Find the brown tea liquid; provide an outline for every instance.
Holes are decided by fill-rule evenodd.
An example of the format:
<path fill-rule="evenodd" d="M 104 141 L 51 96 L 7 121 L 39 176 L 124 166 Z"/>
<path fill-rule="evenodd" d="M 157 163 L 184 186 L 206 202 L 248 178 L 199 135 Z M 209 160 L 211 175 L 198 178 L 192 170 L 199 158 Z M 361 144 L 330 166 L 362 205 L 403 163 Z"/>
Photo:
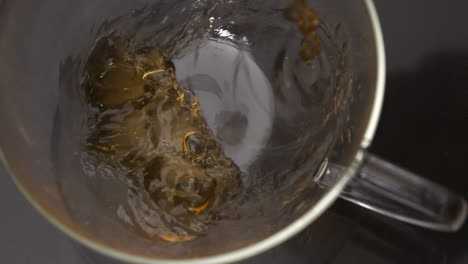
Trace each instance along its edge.
<path fill-rule="evenodd" d="M 86 143 L 90 150 L 106 154 L 106 162 L 125 169 L 131 185 L 128 196 L 128 206 L 133 223 L 150 236 L 173 242 L 191 240 L 204 231 L 212 220 L 217 217 L 213 212 L 235 196 L 241 190 L 240 169 L 223 152 L 220 146 L 212 136 L 200 112 L 200 106 L 196 97 L 191 89 L 178 84 L 175 77 L 175 69 L 173 63 L 165 57 L 159 49 L 154 47 L 136 47 L 120 37 L 112 35 L 99 40 L 88 58 L 86 69 L 87 76 L 86 93 L 89 105 L 94 110 Z"/>

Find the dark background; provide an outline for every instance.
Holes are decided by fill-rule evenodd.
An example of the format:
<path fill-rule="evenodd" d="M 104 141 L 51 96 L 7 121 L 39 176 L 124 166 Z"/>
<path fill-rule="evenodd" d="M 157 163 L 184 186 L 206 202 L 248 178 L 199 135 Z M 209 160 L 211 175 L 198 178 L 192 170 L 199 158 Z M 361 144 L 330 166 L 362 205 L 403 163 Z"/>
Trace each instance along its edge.
<path fill-rule="evenodd" d="M 371 151 L 387 159 L 449 187 L 468 198 L 468 1 L 462 0 L 439 1 L 435 0 L 375 0 L 380 15 L 385 38 L 388 66 L 387 91 L 380 125 Z M 244 263 L 260 263 L 367 264 L 468 264 L 468 228 L 467 224 L 458 234 L 443 234 L 424 230 L 381 217 L 343 201 L 339 201 L 308 229 L 281 246 Z M 0 263 L 19 264 L 41 263 L 52 264 L 112 263 L 77 246 L 49 224 L 33 210 L 20 195 L 0 166 Z M 321 233 L 320 240 L 310 234 Z"/>

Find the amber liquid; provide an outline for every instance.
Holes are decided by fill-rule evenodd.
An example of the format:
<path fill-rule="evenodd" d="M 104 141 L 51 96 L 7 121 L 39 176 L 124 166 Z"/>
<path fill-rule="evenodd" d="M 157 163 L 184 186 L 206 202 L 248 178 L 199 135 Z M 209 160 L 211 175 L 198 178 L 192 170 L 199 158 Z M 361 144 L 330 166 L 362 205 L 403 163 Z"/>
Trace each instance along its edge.
<path fill-rule="evenodd" d="M 124 169 L 133 189 L 128 196 L 128 202 L 134 224 L 150 236 L 173 242 L 184 241 L 194 239 L 206 229 L 209 223 L 220 217 L 215 212 L 239 193 L 242 188 L 239 169 L 233 161 L 224 154 L 220 146 L 212 136 L 200 112 L 200 106 L 196 97 L 191 89 L 177 83 L 174 64 L 165 57 L 157 47 L 138 47 L 117 36 L 111 35 L 99 40 L 90 55 L 86 66 L 87 80 L 85 87 L 87 98 L 91 112 L 88 136 L 86 140 L 86 147 L 91 151 L 105 154 L 104 162 Z M 129 218 L 126 212 L 124 218 Z"/>

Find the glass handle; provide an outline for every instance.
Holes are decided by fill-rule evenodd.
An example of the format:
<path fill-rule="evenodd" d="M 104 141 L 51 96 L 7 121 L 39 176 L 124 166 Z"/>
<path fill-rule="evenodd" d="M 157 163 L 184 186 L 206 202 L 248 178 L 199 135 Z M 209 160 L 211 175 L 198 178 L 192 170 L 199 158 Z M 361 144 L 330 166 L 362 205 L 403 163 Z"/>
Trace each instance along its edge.
<path fill-rule="evenodd" d="M 438 231 L 455 232 L 463 225 L 467 215 L 467 203 L 464 198 L 437 184 L 399 167 L 369 153 L 365 153 L 363 162 L 355 176 L 341 194 L 341 198 L 386 216 L 408 223 Z M 326 171 L 318 181 L 323 186 L 327 186 L 342 173 L 342 168 L 333 164 L 329 164 Z"/>

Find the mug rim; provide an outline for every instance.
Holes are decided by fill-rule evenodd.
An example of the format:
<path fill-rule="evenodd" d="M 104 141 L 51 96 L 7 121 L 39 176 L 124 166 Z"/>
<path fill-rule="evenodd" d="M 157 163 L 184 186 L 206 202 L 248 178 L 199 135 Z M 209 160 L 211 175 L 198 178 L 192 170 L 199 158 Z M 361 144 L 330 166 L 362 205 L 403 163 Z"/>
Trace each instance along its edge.
<path fill-rule="evenodd" d="M 34 199 L 14 174 L 6 159 L 3 151 L 0 146 L 0 158 L 7 172 L 11 177 L 17 187 L 27 200 L 37 211 L 58 229 L 66 234 L 78 243 L 106 256 L 119 260 L 133 263 L 144 264 L 209 264 L 230 263 L 240 261 L 264 252 L 284 242 L 304 229 L 316 219 L 327 209 L 332 205 L 348 182 L 352 179 L 363 158 L 363 150 L 367 148 L 371 143 L 375 133 L 379 119 L 383 101 L 385 86 L 386 60 L 385 56 L 383 36 L 380 23 L 373 0 L 363 0 L 369 13 L 374 35 L 374 40 L 376 48 L 376 61 L 377 71 L 375 93 L 374 100 L 365 132 L 360 144 L 360 150 L 358 150 L 351 165 L 345 171 L 343 176 L 323 197 L 317 204 L 289 225 L 272 235 L 258 242 L 227 253 L 207 257 L 171 260 L 145 257 L 119 251 L 109 246 L 95 241 L 75 231 L 70 227 L 53 216 L 47 209 Z"/>

